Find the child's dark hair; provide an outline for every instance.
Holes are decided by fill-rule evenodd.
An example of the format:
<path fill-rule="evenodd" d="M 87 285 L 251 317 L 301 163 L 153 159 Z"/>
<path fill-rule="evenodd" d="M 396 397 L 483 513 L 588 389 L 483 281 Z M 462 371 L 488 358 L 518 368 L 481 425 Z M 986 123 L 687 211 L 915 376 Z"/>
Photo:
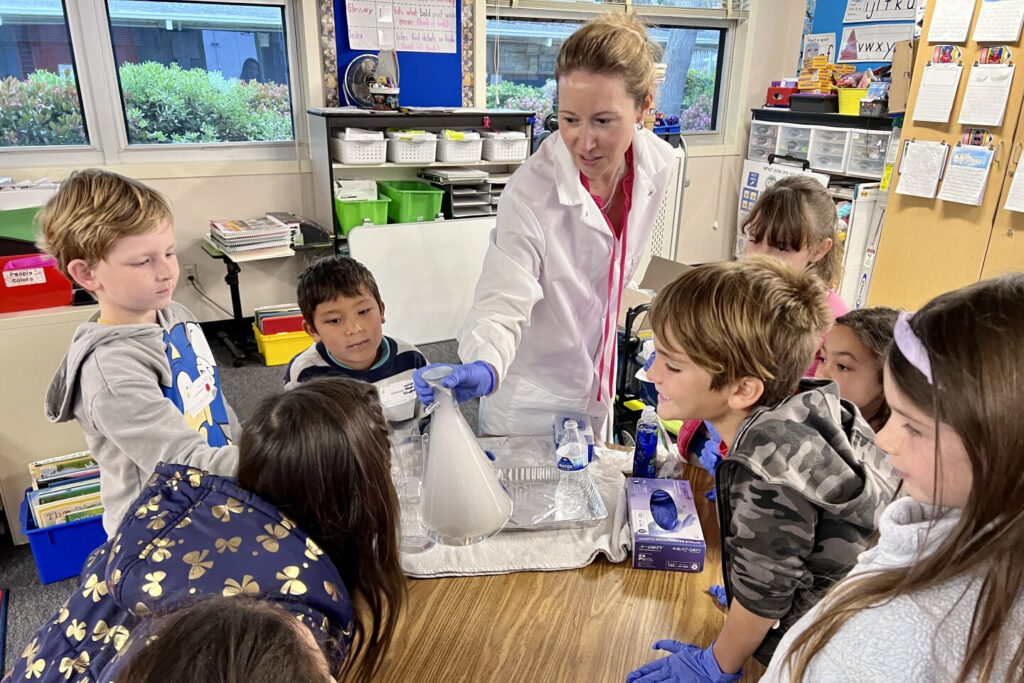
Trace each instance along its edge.
<path fill-rule="evenodd" d="M 128 662 L 116 674 L 117 680 L 127 683 L 276 683 L 280 681 L 323 681 L 329 676 L 329 668 L 323 652 L 304 639 L 301 629 L 306 629 L 293 614 L 269 601 L 237 597 L 214 596 L 199 600 L 184 608 L 162 615 L 150 617 L 148 623 L 136 628 L 134 643 L 129 645 Z"/>
<path fill-rule="evenodd" d="M 300 274 L 297 294 L 299 307 L 306 322 L 315 329 L 314 316 L 317 305 L 327 301 L 332 301 L 342 296 L 352 298 L 367 295 L 372 296 L 383 311 L 383 305 L 376 282 L 371 272 L 359 262 L 349 257 L 339 256 L 327 256 L 310 265 Z"/>
<path fill-rule="evenodd" d="M 836 286 L 841 271 L 842 249 L 838 242 L 836 227 L 838 222 L 836 207 L 827 190 L 822 184 L 810 177 L 801 175 L 793 175 L 780 179 L 761 195 L 741 226 L 741 232 L 755 242 L 767 241 L 768 246 L 778 249 L 798 251 L 806 247 L 816 247 L 829 238 L 832 242 L 831 247 L 822 258 L 808 266 L 829 288 Z"/>
<path fill-rule="evenodd" d="M 925 592 L 958 576 L 969 576 L 981 587 L 963 652 L 954 653 L 962 662 L 956 681 L 997 679 L 994 670 L 1002 648 L 1012 648 L 1008 671 L 999 680 L 1024 680 L 1024 642 L 1013 628 L 1013 616 L 1024 590 L 1024 469 L 1021 465 L 1024 424 L 1020 418 L 1021 388 L 1024 384 L 1024 348 L 1017 342 L 1024 338 L 1024 274 L 1019 272 L 935 297 L 911 318 L 908 324 L 927 354 L 932 382 L 892 343 L 886 365 L 893 383 L 912 405 L 936 420 L 935 482 L 941 481 L 941 444 L 938 437 L 938 423 L 949 425 L 963 444 L 970 462 L 973 481 L 968 499 L 953 530 L 924 557 L 907 566 L 863 574 L 826 596 L 820 617 L 793 641 L 786 662 L 792 669 L 791 681 L 803 680 L 810 660 L 854 614 L 902 595 Z"/>
<path fill-rule="evenodd" d="M 337 568 L 354 602 L 356 622 L 352 651 L 344 666 L 357 679 L 369 680 L 379 666 L 392 637 L 396 620 L 405 600 L 406 588 L 398 547 L 399 504 L 390 477 L 390 439 L 375 387 L 369 384 L 341 377 L 309 381 L 286 393 L 273 395 L 264 400 L 247 422 L 239 444 L 238 485 L 276 505 L 321 547 Z"/>
<path fill-rule="evenodd" d="M 878 380 L 881 385 L 886 354 L 893 338 L 893 331 L 899 312 L 889 307 L 870 307 L 852 310 L 837 318 L 835 323 L 849 328 L 869 351 L 878 369 Z M 887 403 L 883 400 L 879 414 L 875 416 L 864 416 L 871 422 L 884 425 L 891 413 Z"/>

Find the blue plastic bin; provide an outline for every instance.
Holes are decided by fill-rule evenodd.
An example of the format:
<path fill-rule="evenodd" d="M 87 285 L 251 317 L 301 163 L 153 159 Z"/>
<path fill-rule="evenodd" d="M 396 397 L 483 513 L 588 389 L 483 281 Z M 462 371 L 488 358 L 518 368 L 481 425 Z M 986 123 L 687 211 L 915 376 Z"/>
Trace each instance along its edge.
<path fill-rule="evenodd" d="M 107 538 L 102 523 L 102 516 L 76 521 L 42 529 L 37 529 L 30 513 L 27 498 L 21 502 L 20 513 L 21 531 L 28 537 L 41 582 L 45 584 L 62 580 L 79 574 L 86 559 L 93 550 L 106 542 Z"/>

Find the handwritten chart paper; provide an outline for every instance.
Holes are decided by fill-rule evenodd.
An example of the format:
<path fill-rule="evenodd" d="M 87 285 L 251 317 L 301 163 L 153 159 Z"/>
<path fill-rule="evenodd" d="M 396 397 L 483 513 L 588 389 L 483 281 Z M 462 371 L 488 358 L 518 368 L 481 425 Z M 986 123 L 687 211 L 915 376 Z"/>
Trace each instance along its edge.
<path fill-rule="evenodd" d="M 456 31 L 458 27 L 457 13 L 455 0 L 404 0 L 394 3 L 395 35 L 395 50 L 402 51 L 440 53 L 456 53 Z"/>
<path fill-rule="evenodd" d="M 367 50 L 388 49 L 410 52 L 455 53 L 457 48 L 456 34 L 458 24 L 456 0 L 346 0 L 346 8 L 350 48 Z"/>
<path fill-rule="evenodd" d="M 949 42 L 954 43 L 961 43 L 966 41 L 975 5 L 974 0 L 936 0 L 935 6 L 928 34 L 928 42 L 933 43 Z"/>
<path fill-rule="evenodd" d="M 998 126 L 1002 125 L 1015 68 L 1013 64 L 974 64 L 970 73 L 958 120 L 959 125 Z"/>
<path fill-rule="evenodd" d="M 938 196 L 942 200 L 977 206 L 981 203 L 988 177 L 994 151 L 987 147 L 963 145 L 957 145 L 950 156 L 949 165 Z"/>
<path fill-rule="evenodd" d="M 934 198 L 938 182 L 941 176 L 949 147 L 945 143 L 912 140 L 907 142 L 899 167 L 899 179 L 896 189 L 897 194 L 930 198 Z"/>
<path fill-rule="evenodd" d="M 915 0 L 847 0 L 846 8 L 843 23 L 859 23 L 877 21 L 911 21 L 915 19 Z"/>
<path fill-rule="evenodd" d="M 929 63 L 925 67 L 918 96 L 914 105 L 913 120 L 917 121 L 938 122 L 948 122 L 961 76 L 962 64 L 949 64 Z"/>
<path fill-rule="evenodd" d="M 377 50 L 381 47 L 378 35 L 377 18 L 377 2 L 373 0 L 346 0 L 346 10 L 350 48 L 354 50 Z"/>
<path fill-rule="evenodd" d="M 973 35 L 973 40 L 977 42 L 1001 42 L 1016 43 L 1019 36 L 1024 18 L 1024 0 L 984 0 Z"/>
<path fill-rule="evenodd" d="M 843 29 L 838 62 L 842 63 L 857 62 L 892 62 L 895 42 L 912 39 L 914 23 L 904 24 L 867 24 L 850 26 Z"/>

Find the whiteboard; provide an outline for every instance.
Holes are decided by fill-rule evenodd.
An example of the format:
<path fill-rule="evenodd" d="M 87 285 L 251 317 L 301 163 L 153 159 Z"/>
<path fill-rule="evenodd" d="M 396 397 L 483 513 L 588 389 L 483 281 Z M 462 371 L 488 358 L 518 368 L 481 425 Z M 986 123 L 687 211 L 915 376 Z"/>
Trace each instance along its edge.
<path fill-rule="evenodd" d="M 355 227 L 348 235 L 350 255 L 365 265 L 374 274 L 385 309 L 384 333 L 416 345 L 453 339 L 471 307 L 476 283 L 481 271 L 495 217 Z"/>

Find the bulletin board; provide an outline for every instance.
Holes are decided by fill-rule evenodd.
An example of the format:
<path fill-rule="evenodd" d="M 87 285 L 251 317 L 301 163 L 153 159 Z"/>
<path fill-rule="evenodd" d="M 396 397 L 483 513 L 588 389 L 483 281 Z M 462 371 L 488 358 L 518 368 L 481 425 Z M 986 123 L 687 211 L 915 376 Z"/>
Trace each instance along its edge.
<path fill-rule="evenodd" d="M 462 106 L 462 80 L 463 76 L 462 55 L 463 50 L 461 29 L 456 28 L 456 53 L 450 54 L 407 52 L 397 51 L 400 74 L 400 87 L 399 104 L 406 106 Z M 345 0 L 333 0 L 339 81 L 343 76 L 346 67 L 352 59 L 361 54 L 375 53 L 375 51 L 353 50 L 349 47 L 346 9 Z M 456 17 L 461 16 L 463 0 L 456 0 Z"/>
<path fill-rule="evenodd" d="M 834 35 L 835 56 L 839 55 L 844 48 L 844 34 L 849 28 L 866 36 L 864 42 L 884 42 L 886 46 L 895 35 L 887 37 L 885 33 L 896 31 L 903 35 L 898 40 L 910 39 L 914 19 L 906 19 L 914 13 L 906 11 L 907 8 L 913 9 L 915 4 L 914 0 L 843 0 L 818 0 L 814 5 L 813 21 L 810 28 L 810 34 L 830 33 Z M 886 58 L 881 58 L 876 61 L 852 62 L 858 72 L 868 68 L 874 68 L 891 63 L 891 54 Z M 855 14 L 858 21 L 846 22 L 849 7 L 851 19 Z M 884 57 L 884 49 L 879 55 Z"/>
<path fill-rule="evenodd" d="M 901 176 L 893 170 L 889 199 L 867 305 L 887 305 L 914 310 L 937 294 L 961 287 L 998 272 L 1024 268 L 1024 214 L 1003 210 L 1009 169 L 1016 166 L 1024 133 L 1019 125 L 1024 97 L 1024 68 L 1016 67 L 1001 124 L 984 126 L 991 133 L 992 163 L 980 204 L 976 206 L 934 198 L 908 196 L 897 192 Z M 984 49 L 996 43 L 976 43 L 972 37 L 983 2 L 975 2 L 968 39 L 958 43 L 964 69 L 947 122 L 913 121 L 925 72 L 938 43 L 928 43 L 928 34 L 935 3 L 928 3 L 923 30 L 915 57 L 910 97 L 904 124 L 900 152 L 894 168 L 899 170 L 909 141 L 944 142 L 952 147 L 960 140 L 967 125 L 958 123 L 968 84 L 968 72 L 979 59 Z M 1010 48 L 1014 58 L 1024 64 L 1024 45 L 1018 33 L 1016 41 L 998 43 Z"/>

